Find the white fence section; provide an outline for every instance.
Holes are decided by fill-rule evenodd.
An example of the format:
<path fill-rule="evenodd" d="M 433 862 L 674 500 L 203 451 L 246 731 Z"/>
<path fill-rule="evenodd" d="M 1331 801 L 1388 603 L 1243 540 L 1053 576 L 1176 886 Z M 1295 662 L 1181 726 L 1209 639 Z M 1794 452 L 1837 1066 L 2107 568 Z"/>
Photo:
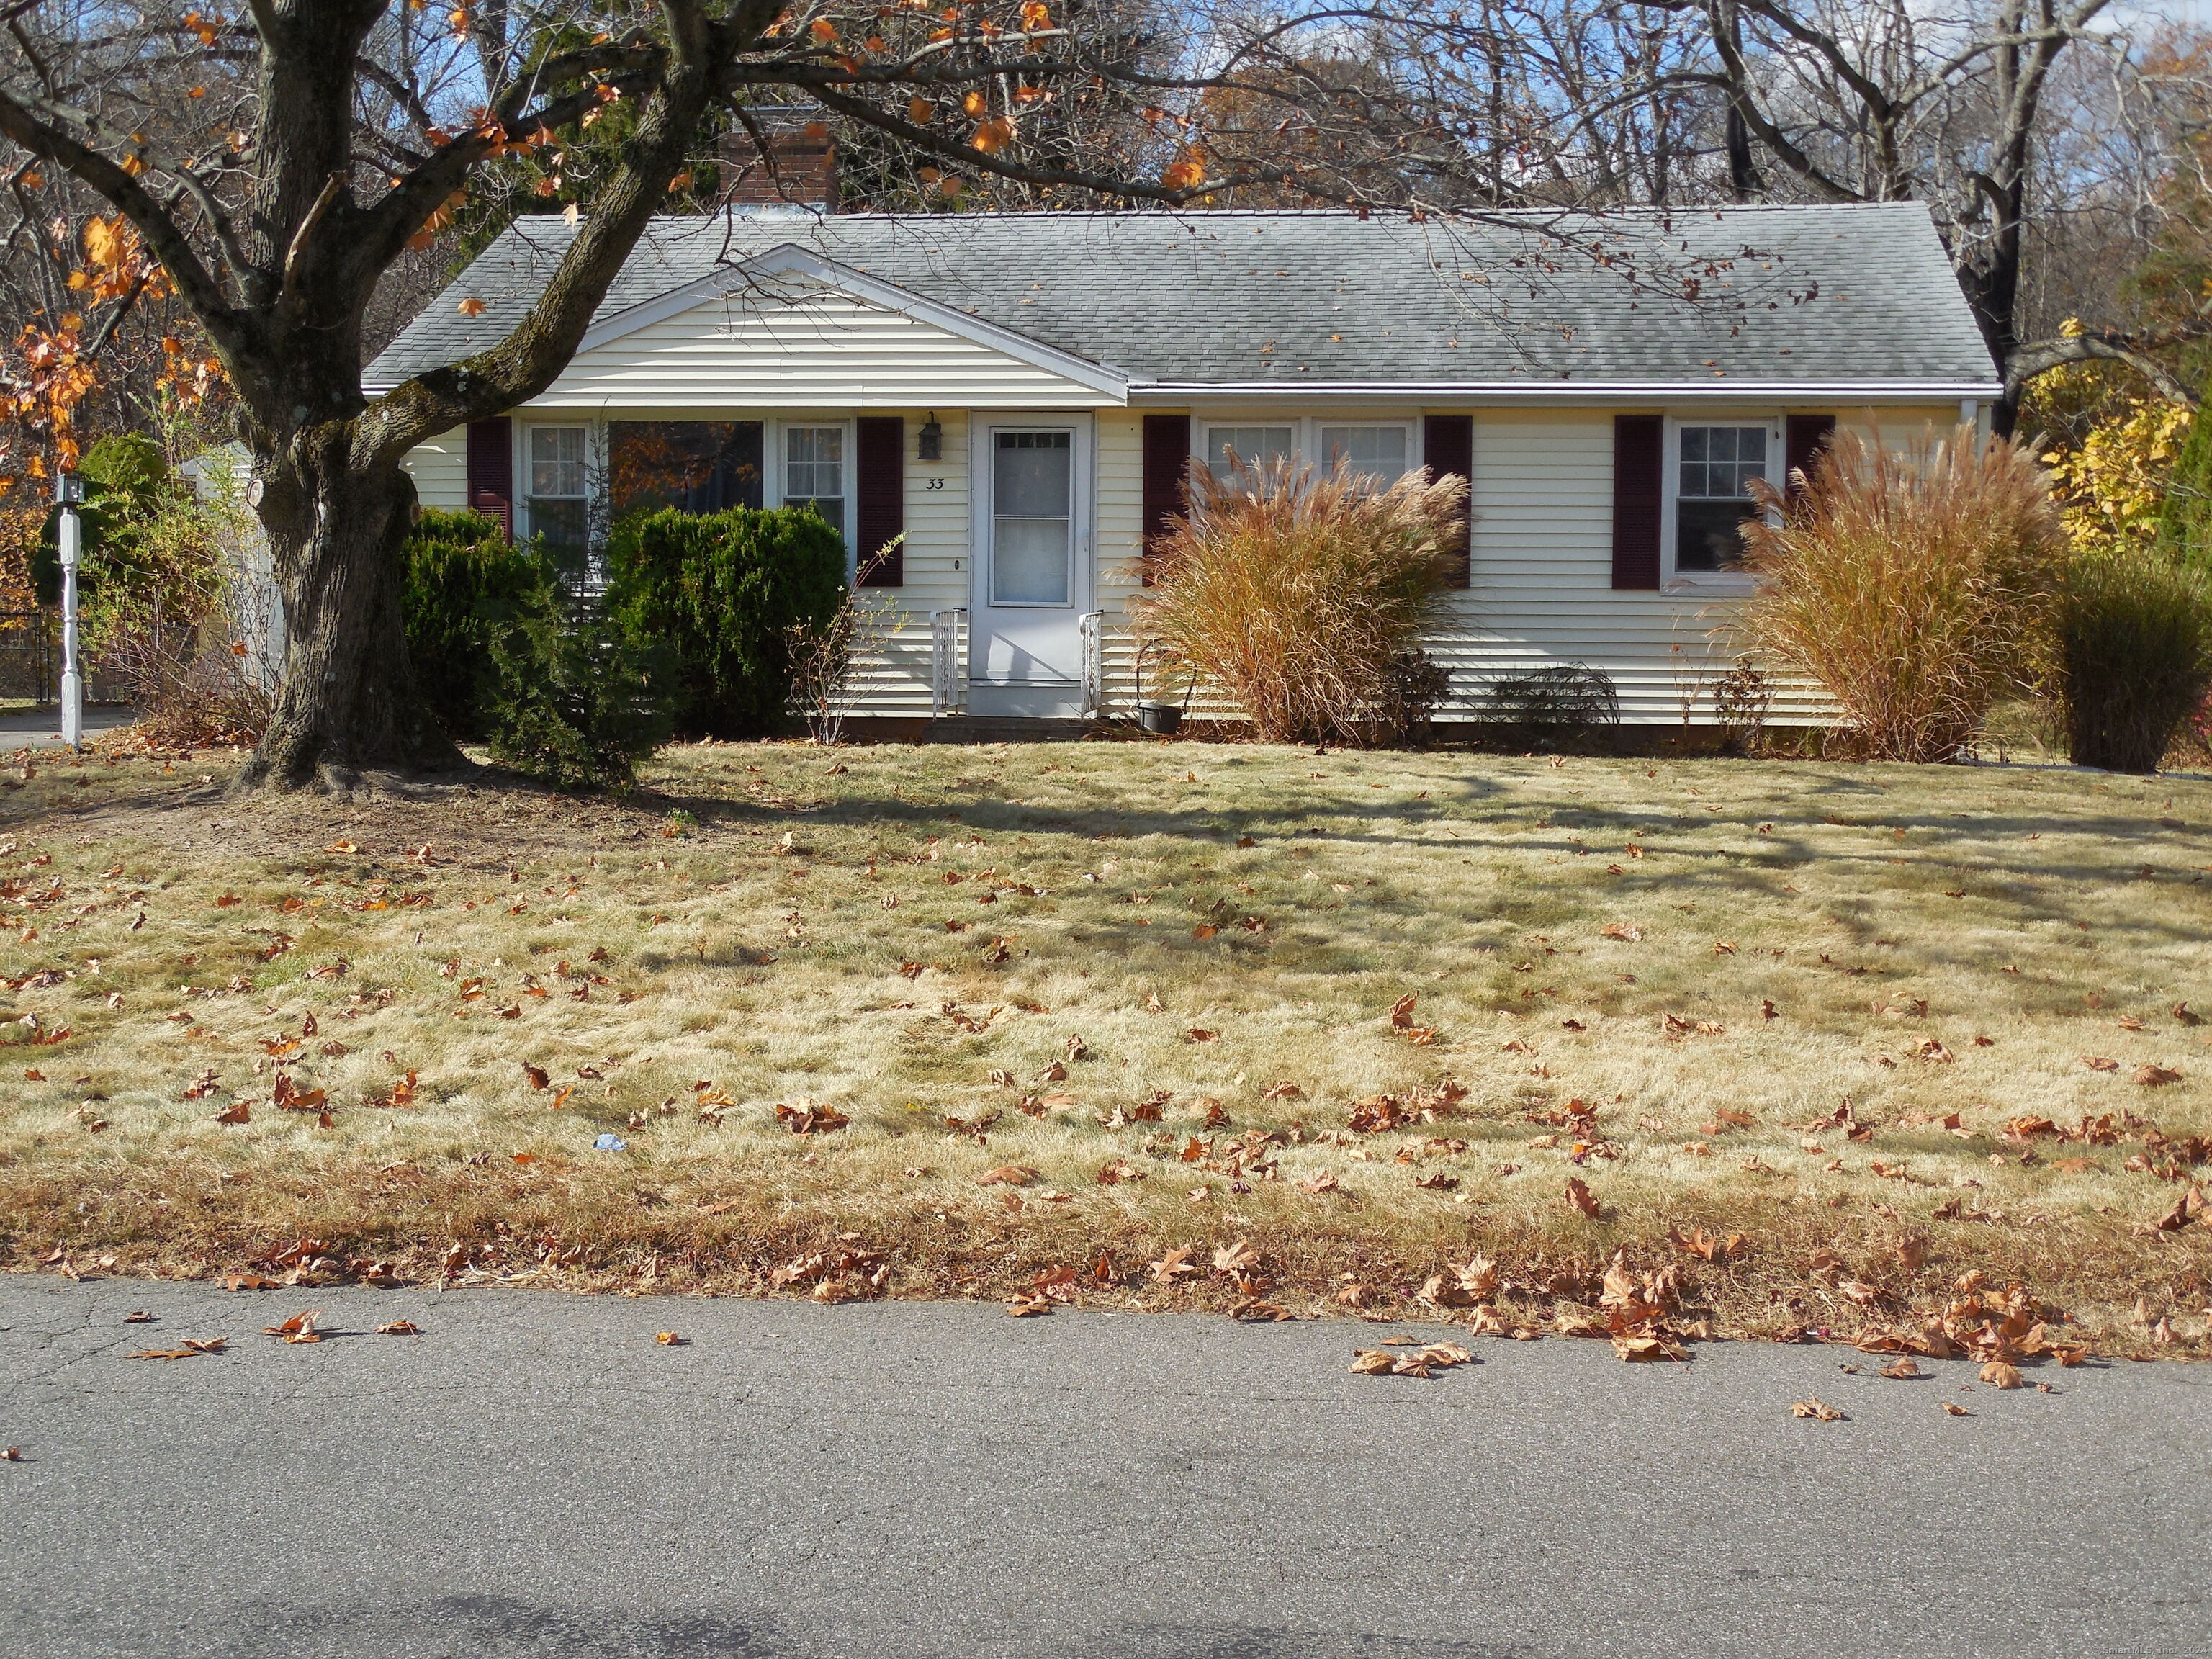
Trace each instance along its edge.
<path fill-rule="evenodd" d="M 963 607 L 931 611 L 932 644 L 931 674 L 933 717 L 960 714 L 966 708 L 966 678 L 962 659 L 962 632 L 967 612 Z"/>

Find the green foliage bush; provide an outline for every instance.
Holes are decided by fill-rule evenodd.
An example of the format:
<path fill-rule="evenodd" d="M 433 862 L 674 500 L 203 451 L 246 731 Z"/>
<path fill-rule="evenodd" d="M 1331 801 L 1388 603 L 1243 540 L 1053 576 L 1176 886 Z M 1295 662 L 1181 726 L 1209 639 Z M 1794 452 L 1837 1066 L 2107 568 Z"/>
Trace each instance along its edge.
<path fill-rule="evenodd" d="M 836 613 L 844 593 L 845 552 L 842 538 L 810 508 L 738 509 L 698 516 L 666 509 L 632 515 L 617 523 L 611 540 L 608 610 L 631 641 L 664 651 L 672 665 L 667 689 L 677 728 L 689 733 L 733 738 L 762 735 L 785 720 L 790 684 L 789 630 L 795 623 L 818 630 Z"/>
<path fill-rule="evenodd" d="M 2180 726 L 2202 703 L 2212 678 L 2212 579 L 2159 550 L 2078 556 L 2069 567 L 2057 617 L 2057 697 L 2071 758 L 2077 763 L 2123 772 L 2154 772 Z"/>
<path fill-rule="evenodd" d="M 492 673 L 486 717 L 491 752 L 501 763 L 557 787 L 627 792 L 635 787 L 636 763 L 667 739 L 671 726 L 657 653 L 638 646 L 604 618 L 572 620 L 555 612 L 526 617 L 492 637 L 489 652 Z"/>
<path fill-rule="evenodd" d="M 2212 398 L 2199 404 L 2169 475 L 2159 526 L 2159 540 L 2170 556 L 2191 567 L 2212 574 Z"/>
<path fill-rule="evenodd" d="M 558 605 L 553 574 L 546 560 L 536 550 L 511 544 L 496 520 L 474 512 L 424 511 L 410 531 L 405 544 L 402 603 L 408 651 L 417 686 L 427 706 L 456 738 L 481 738 L 490 735 L 487 718 L 492 699 L 495 646 L 520 625 L 553 615 Z"/>
<path fill-rule="evenodd" d="M 165 453 L 159 441 L 143 433 L 124 432 L 104 435 L 85 451 L 76 468 L 85 492 L 80 513 L 80 599 L 88 605 L 107 581 L 134 586 L 142 572 L 141 529 L 190 495 L 188 488 L 172 479 Z M 49 513 L 32 561 L 32 576 L 39 603 L 51 606 L 59 604 L 61 582 L 57 510 Z"/>

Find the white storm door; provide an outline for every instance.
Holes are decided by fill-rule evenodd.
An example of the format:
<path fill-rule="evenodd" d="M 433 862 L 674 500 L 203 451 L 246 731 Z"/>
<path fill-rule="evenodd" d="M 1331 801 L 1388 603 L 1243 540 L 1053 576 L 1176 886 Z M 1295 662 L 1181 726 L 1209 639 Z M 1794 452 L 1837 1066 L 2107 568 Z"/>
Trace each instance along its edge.
<path fill-rule="evenodd" d="M 973 502 L 969 672 L 971 681 L 1002 686 L 1077 686 L 1082 672 L 1081 617 L 1089 608 L 1091 588 L 1091 422 L 1090 416 L 1007 416 L 977 417 L 973 427 Z"/>

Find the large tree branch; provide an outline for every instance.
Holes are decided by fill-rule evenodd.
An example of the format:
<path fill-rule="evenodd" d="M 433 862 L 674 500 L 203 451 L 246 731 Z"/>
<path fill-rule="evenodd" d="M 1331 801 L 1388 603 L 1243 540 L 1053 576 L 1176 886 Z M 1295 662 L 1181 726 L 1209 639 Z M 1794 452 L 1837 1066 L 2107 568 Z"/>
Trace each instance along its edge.
<path fill-rule="evenodd" d="M 220 348 L 233 351 L 246 343 L 246 318 L 235 310 L 174 219 L 132 173 L 59 128 L 40 119 L 5 90 L 0 88 L 0 132 L 27 150 L 64 169 L 102 196 L 130 221 L 167 271 L 171 282 Z"/>
<path fill-rule="evenodd" d="M 2064 365 L 2100 360 L 2120 362 L 2139 373 L 2167 400 L 2194 409 L 2200 399 L 2153 351 L 2182 343 L 2212 337 L 2212 319 L 2206 318 L 2160 333 L 2106 330 L 2023 343 L 2015 349 L 2006 368 L 2007 396 L 2015 399 L 2033 380 Z"/>
<path fill-rule="evenodd" d="M 351 448 L 355 465 L 370 467 L 394 461 L 422 438 L 520 405 L 550 385 L 570 359 L 603 299 L 665 198 L 669 179 L 684 165 L 691 140 L 714 95 L 713 73 L 718 59 L 731 54 L 730 38 L 749 27 L 756 38 L 780 9 L 781 0 L 744 0 L 735 17 L 718 28 L 708 18 L 702 0 L 662 0 L 669 35 L 665 64 L 618 167 L 528 314 L 499 343 L 464 361 L 413 378 L 372 404 L 355 422 Z"/>

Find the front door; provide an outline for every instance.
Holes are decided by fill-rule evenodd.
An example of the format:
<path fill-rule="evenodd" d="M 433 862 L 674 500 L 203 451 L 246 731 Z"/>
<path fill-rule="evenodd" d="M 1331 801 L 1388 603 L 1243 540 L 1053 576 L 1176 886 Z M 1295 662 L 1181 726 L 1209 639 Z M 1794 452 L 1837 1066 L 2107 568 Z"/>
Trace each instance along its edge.
<path fill-rule="evenodd" d="M 969 642 L 969 708 L 977 714 L 1072 716 L 1081 713 L 1082 619 L 1091 600 L 1091 421 L 1089 416 L 980 416 L 974 424 L 972 577 Z"/>

